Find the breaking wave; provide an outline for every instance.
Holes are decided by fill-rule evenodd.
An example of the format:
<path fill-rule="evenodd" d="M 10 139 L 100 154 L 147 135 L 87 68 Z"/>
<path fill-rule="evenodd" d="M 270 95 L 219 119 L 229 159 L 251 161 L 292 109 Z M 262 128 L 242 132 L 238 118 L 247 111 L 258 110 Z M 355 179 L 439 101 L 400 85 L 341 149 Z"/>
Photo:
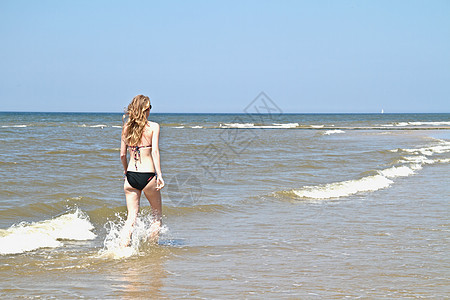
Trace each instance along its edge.
<path fill-rule="evenodd" d="M 329 135 L 336 134 L 345 133 L 345 131 L 337 129 L 333 130 L 325 130 L 327 131 L 323 132 L 323 135 Z"/>
<path fill-rule="evenodd" d="M 226 128 L 247 129 L 284 129 L 297 128 L 299 125 L 299 123 L 274 123 L 271 125 L 259 125 L 252 123 L 226 123 L 218 125 L 221 128 Z"/>
<path fill-rule="evenodd" d="M 442 121 L 440 122 L 401 122 L 390 124 L 386 124 L 381 126 L 389 127 L 394 126 L 398 127 L 415 126 L 450 126 L 450 122 Z"/>
<path fill-rule="evenodd" d="M 3 125 L 0 127 L 5 128 L 25 128 L 29 126 L 27 125 Z"/>
<path fill-rule="evenodd" d="M 374 191 L 390 186 L 393 182 L 393 181 L 381 175 L 367 176 L 357 180 L 352 180 L 339 182 L 316 186 L 306 186 L 300 189 L 291 191 L 296 195 L 301 198 L 319 199 L 323 199 L 336 198 L 347 196 L 361 192 L 365 192 Z"/>
<path fill-rule="evenodd" d="M 342 181 L 325 184 L 310 186 L 304 186 L 298 189 L 294 189 L 289 191 L 283 191 L 275 193 L 289 196 L 298 199 L 315 199 L 320 200 L 338 198 L 366 192 L 372 192 L 386 188 L 393 184 L 395 179 L 399 177 L 405 177 L 413 175 L 426 164 L 445 163 L 449 163 L 450 159 L 446 158 L 429 158 L 436 154 L 441 154 L 450 152 L 450 143 L 439 139 L 439 144 L 434 146 L 412 149 L 401 149 L 389 150 L 392 152 L 398 152 L 401 154 L 407 154 L 407 156 L 402 156 L 397 160 L 396 165 L 386 169 L 374 171 L 376 174 L 353 180 Z"/>
<path fill-rule="evenodd" d="M 0 255 L 17 254 L 35 250 L 41 248 L 53 248 L 63 246 L 63 240 L 92 240 L 97 236 L 91 231 L 95 228 L 90 222 L 88 216 L 78 209 L 72 213 L 68 213 L 52 219 L 31 223 L 23 222 L 13 225 L 7 229 L 0 229 Z"/>

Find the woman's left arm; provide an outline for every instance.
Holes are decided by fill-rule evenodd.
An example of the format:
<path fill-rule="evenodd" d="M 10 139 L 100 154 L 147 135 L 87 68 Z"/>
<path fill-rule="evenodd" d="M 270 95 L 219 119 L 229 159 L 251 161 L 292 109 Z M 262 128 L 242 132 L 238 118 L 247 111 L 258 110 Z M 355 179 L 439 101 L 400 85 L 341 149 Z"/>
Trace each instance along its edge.
<path fill-rule="evenodd" d="M 128 167 L 127 154 L 127 146 L 125 143 L 124 139 L 125 127 L 122 132 L 121 139 L 120 157 L 124 169 L 124 173 L 125 175 Z"/>

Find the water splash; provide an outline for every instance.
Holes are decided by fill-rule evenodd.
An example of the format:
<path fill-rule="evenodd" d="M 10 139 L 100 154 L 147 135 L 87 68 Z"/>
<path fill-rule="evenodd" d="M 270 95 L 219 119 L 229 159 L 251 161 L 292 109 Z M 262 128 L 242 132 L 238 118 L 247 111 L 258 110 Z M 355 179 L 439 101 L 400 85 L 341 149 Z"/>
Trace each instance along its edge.
<path fill-rule="evenodd" d="M 137 219 L 132 232 L 131 240 L 128 246 L 123 246 L 123 241 L 126 240 L 124 230 L 125 219 L 120 214 L 116 214 L 116 220 L 110 221 L 104 226 L 107 231 L 107 234 L 104 241 L 104 245 L 103 249 L 99 251 L 99 256 L 103 258 L 107 258 L 120 259 L 142 254 L 146 246 L 157 244 L 158 234 L 159 230 L 159 238 L 168 233 L 168 227 L 165 225 L 159 227 L 152 216 L 140 214 Z M 156 236 L 156 238 L 152 240 L 151 236 Z"/>

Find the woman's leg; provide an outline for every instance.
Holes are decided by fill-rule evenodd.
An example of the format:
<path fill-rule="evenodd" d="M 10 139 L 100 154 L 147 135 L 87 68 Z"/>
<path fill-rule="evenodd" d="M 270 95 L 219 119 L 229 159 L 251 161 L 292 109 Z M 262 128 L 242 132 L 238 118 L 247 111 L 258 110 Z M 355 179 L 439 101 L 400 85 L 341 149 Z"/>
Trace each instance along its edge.
<path fill-rule="evenodd" d="M 161 195 L 160 191 L 156 189 L 156 175 L 146 186 L 143 191 L 151 206 L 152 214 L 154 218 L 154 222 L 150 229 L 150 240 L 154 240 L 158 238 L 161 225 L 162 225 L 162 206 Z"/>
<path fill-rule="evenodd" d="M 142 192 L 134 188 L 128 183 L 127 179 L 125 179 L 124 188 L 125 195 L 126 199 L 127 209 L 127 219 L 124 225 L 121 235 L 121 241 L 120 245 L 124 247 L 129 246 L 134 225 L 136 221 L 139 210 L 139 206 L 141 193 Z"/>

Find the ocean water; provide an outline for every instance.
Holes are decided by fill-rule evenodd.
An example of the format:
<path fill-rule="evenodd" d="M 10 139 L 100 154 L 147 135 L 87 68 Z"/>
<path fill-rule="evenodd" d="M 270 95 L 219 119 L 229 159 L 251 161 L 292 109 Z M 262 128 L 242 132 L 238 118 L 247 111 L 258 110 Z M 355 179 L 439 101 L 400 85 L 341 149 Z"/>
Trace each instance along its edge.
<path fill-rule="evenodd" d="M 161 124 L 161 151 L 163 175 L 167 185 L 163 191 L 163 230 L 158 244 L 147 242 L 151 222 L 149 206 L 145 198 L 141 200 L 142 213 L 133 235 L 132 247 L 122 250 L 118 245 L 118 236 L 126 214 L 121 164 L 119 158 L 121 114 L 29 113 L 0 113 L 0 298 L 110 299 L 169 298 L 285 298 L 296 299 L 387 298 L 447 298 L 450 294 L 450 232 L 449 211 L 450 189 L 450 114 L 151 114 L 150 119 Z"/>

